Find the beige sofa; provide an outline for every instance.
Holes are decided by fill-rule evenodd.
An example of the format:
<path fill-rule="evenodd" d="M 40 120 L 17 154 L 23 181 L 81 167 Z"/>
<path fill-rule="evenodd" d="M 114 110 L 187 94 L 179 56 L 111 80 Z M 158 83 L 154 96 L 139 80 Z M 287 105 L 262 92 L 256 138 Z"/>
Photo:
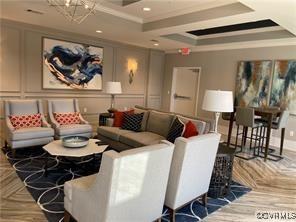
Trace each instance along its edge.
<path fill-rule="evenodd" d="M 195 124 L 198 130 L 199 134 L 205 134 L 213 130 L 214 125 L 214 121 L 209 119 L 186 116 L 176 113 L 165 112 L 163 111 L 136 106 L 134 109 L 136 113 L 140 113 L 145 112 L 141 127 L 141 132 L 135 132 L 127 130 L 120 129 L 119 127 L 103 126 L 99 126 L 97 130 L 97 138 L 109 144 L 112 148 L 116 150 L 121 151 L 138 147 L 156 144 L 160 143 L 161 140 L 165 140 L 166 138 L 172 123 L 177 116 L 185 123 L 190 120 Z"/>

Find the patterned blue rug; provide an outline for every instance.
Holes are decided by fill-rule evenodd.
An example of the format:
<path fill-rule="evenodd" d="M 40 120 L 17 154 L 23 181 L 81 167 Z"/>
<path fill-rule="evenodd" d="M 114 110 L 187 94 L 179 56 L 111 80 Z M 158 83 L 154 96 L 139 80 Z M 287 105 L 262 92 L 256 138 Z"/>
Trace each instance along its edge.
<path fill-rule="evenodd" d="M 66 181 L 92 174 L 98 172 L 100 165 L 101 155 L 86 158 L 75 161 L 75 165 L 67 160 L 57 158 L 49 155 L 40 148 L 34 148 L 30 149 L 26 149 L 18 150 L 16 158 L 12 158 L 10 151 L 3 150 L 7 158 L 12 165 L 32 196 L 43 211 L 49 222 L 59 222 L 63 221 L 64 205 L 63 200 L 64 196 L 63 189 L 63 185 Z M 204 208 L 200 200 L 196 200 L 176 212 L 176 222 L 194 222 L 198 221 L 222 207 L 230 203 L 250 191 L 251 189 L 235 182 L 233 182 L 231 186 L 231 192 L 224 198 L 208 198 L 208 204 L 206 208 Z M 167 222 L 169 221 L 166 207 L 165 209 L 164 207 L 162 221 Z M 44 167 L 47 160 L 48 174 L 46 177 Z M 94 157 L 96 161 L 92 161 Z"/>

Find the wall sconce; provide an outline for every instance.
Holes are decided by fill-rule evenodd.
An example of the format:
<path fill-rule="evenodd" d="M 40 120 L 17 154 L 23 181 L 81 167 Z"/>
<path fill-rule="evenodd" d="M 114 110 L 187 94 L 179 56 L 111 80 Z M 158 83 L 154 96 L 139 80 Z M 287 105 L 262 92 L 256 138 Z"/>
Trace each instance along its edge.
<path fill-rule="evenodd" d="M 136 60 L 134 59 L 128 59 L 127 66 L 129 73 L 129 83 L 131 84 L 133 81 L 134 76 L 136 71 L 137 71 L 138 64 Z"/>

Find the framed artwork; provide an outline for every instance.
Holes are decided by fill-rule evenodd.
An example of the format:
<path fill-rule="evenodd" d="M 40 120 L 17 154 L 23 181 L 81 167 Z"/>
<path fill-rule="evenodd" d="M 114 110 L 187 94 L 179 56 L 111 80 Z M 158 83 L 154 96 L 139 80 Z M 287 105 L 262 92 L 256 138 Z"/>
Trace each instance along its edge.
<path fill-rule="evenodd" d="M 240 106 L 244 106 L 259 107 L 268 105 L 268 96 L 271 79 L 272 64 L 272 60 L 264 60 L 262 61 L 240 61 L 238 64 L 238 71 L 236 80 L 235 99 L 235 105 Z"/>
<path fill-rule="evenodd" d="M 296 115 L 296 60 L 276 60 L 274 65 L 274 69 L 273 78 L 270 97 L 270 106 L 277 106 L 289 110 L 291 114 Z"/>
<path fill-rule="evenodd" d="M 82 44 L 47 38 L 43 38 L 43 88 L 48 89 L 74 89 L 97 90 L 102 90 L 103 62 L 103 48 Z"/>

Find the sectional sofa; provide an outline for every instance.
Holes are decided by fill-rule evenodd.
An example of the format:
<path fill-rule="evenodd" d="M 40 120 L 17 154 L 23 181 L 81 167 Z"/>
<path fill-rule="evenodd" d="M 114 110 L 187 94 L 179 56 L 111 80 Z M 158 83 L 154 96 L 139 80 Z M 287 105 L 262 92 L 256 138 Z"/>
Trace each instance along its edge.
<path fill-rule="evenodd" d="M 208 133 L 213 130 L 214 125 L 214 121 L 209 119 L 182 115 L 177 113 L 166 112 L 158 110 L 136 106 L 134 109 L 135 113 L 144 113 L 143 120 L 141 124 L 141 132 L 134 132 L 129 130 L 125 130 L 118 127 L 108 126 L 99 126 L 97 130 L 97 138 L 109 144 L 113 148 L 119 151 L 121 151 L 138 147 L 156 144 L 160 143 L 160 141 L 165 140 L 170 129 L 171 125 L 177 116 L 181 121 L 185 123 L 189 121 L 195 124 L 196 128 L 198 129 L 199 135 Z"/>

